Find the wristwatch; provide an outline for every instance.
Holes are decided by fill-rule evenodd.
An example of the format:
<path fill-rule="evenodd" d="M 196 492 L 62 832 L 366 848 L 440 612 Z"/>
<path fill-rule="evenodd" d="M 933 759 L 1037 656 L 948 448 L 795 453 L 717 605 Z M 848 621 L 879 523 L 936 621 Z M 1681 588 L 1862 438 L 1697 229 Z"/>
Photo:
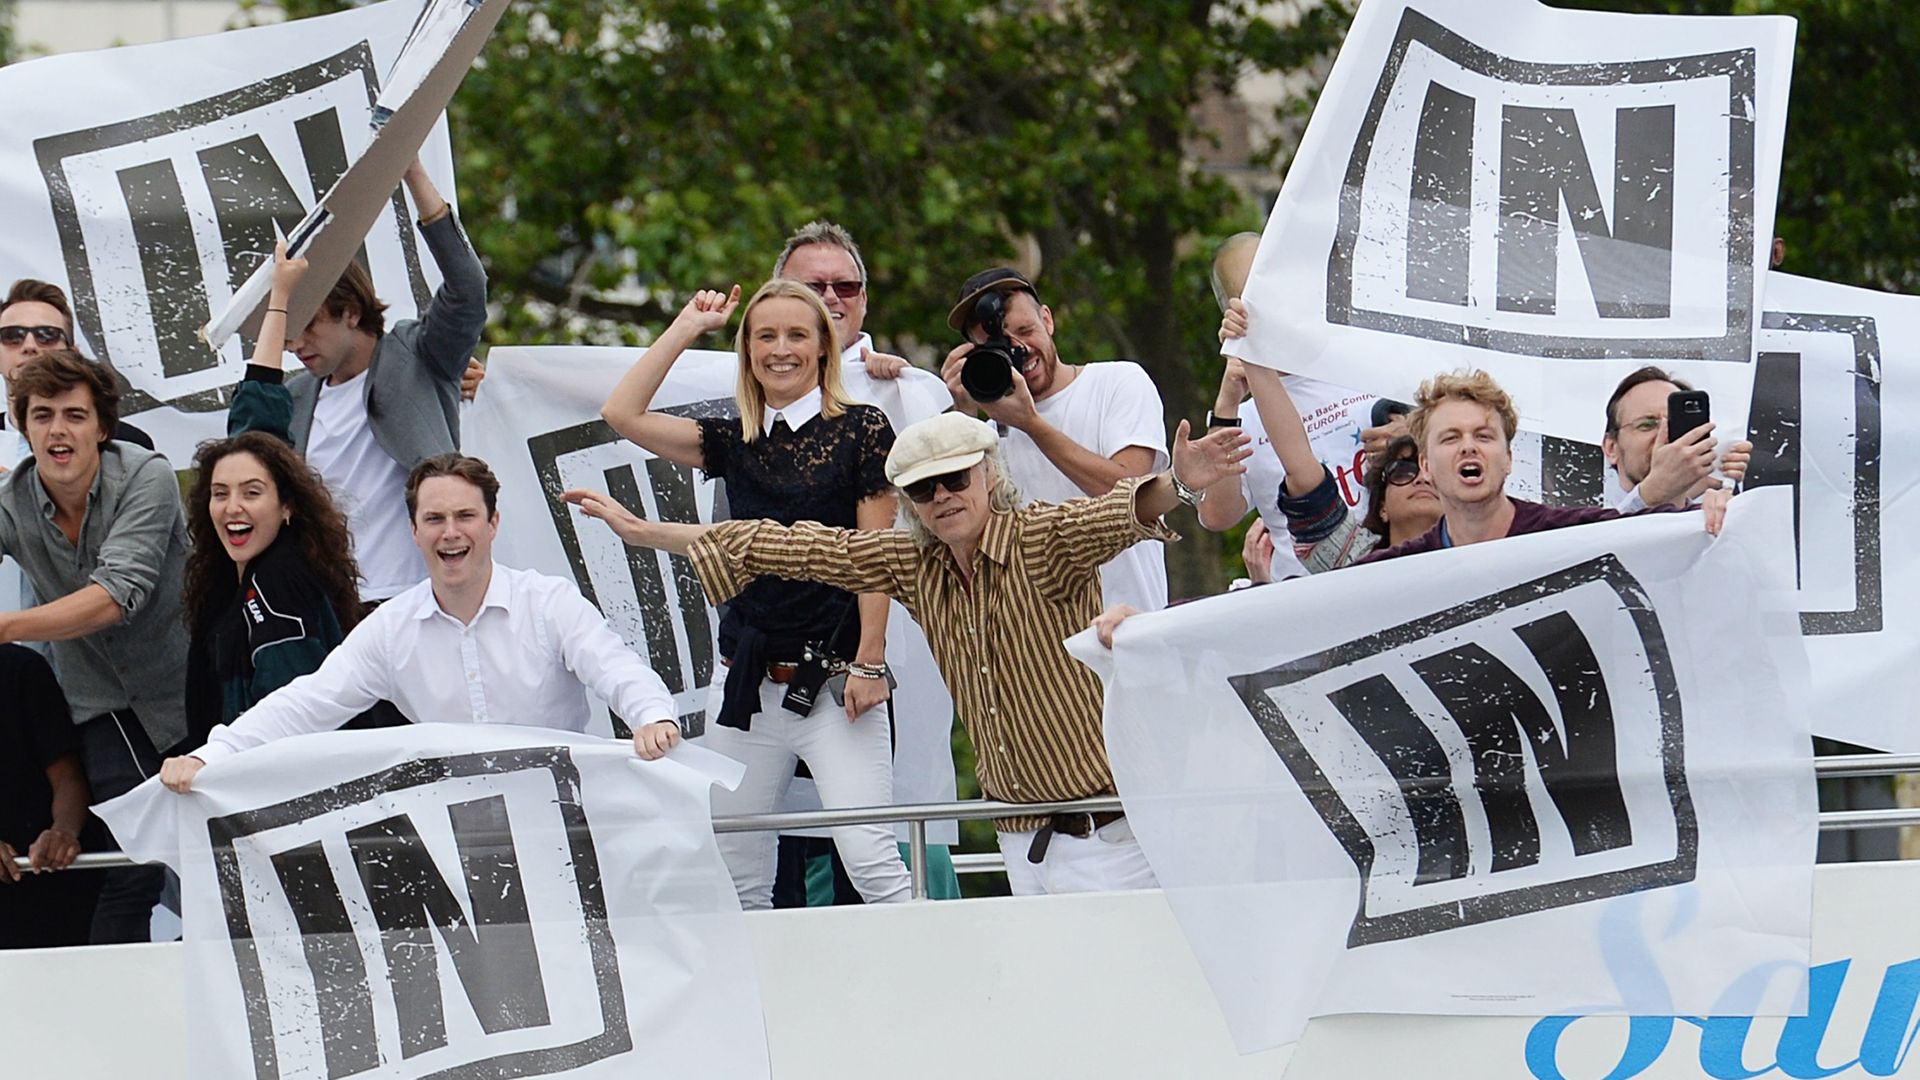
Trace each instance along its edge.
<path fill-rule="evenodd" d="M 1207 411 L 1205 421 L 1205 426 L 1208 431 L 1217 428 L 1238 428 L 1242 426 L 1242 421 L 1238 416 L 1228 417 L 1217 416 L 1211 409 Z"/>
<path fill-rule="evenodd" d="M 1166 473 L 1173 487 L 1177 499 L 1190 507 L 1197 508 L 1204 498 L 1205 494 L 1204 490 L 1193 489 L 1180 480 L 1175 470 L 1170 467 Z"/>

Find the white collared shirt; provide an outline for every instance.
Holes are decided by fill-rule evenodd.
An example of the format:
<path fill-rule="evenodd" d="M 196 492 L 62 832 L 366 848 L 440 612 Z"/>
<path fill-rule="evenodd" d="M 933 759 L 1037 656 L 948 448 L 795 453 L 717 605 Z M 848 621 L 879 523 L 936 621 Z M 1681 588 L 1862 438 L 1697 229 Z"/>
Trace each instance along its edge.
<path fill-rule="evenodd" d="M 634 728 L 675 717 L 673 700 L 659 676 L 630 649 L 569 580 L 495 564 L 483 604 L 471 623 L 464 625 L 441 609 L 426 581 L 386 602 L 358 625 L 315 671 L 275 691 L 229 725 L 216 727 L 196 756 L 208 762 L 284 737 L 336 728 L 380 700 L 392 700 L 411 722 L 494 723 L 585 731 L 590 715 L 585 691 L 590 688 Z"/>
<path fill-rule="evenodd" d="M 816 387 L 805 396 L 779 409 L 763 405 L 763 434 L 770 435 L 777 419 L 784 419 L 791 431 L 797 432 L 822 411 L 822 391 Z"/>
<path fill-rule="evenodd" d="M 864 370 L 863 349 L 870 350 L 874 348 L 872 336 L 864 331 L 849 345 L 843 349 L 841 356 L 843 364 L 854 364 L 861 365 Z"/>

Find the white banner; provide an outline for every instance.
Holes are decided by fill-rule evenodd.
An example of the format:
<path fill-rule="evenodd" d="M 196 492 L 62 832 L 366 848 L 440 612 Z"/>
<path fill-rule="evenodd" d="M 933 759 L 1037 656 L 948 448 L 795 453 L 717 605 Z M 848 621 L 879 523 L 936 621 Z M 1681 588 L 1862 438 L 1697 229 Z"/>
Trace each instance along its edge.
<path fill-rule="evenodd" d="M 241 376 L 252 339 L 229 339 L 216 354 L 198 339 L 198 331 L 273 250 L 277 230 L 291 230 L 371 143 L 369 118 L 383 81 L 421 10 L 420 0 L 392 0 L 346 13 L 151 45 L 48 57 L 0 69 L 0 168 L 0 199 L 10 210 L 0 228 L 0 283 L 27 276 L 51 281 L 68 291 L 82 352 L 110 362 L 130 385 L 120 411 L 151 434 L 177 467 L 186 468 L 198 440 L 224 435 L 229 391 Z M 413 227 L 414 212 L 396 190 L 363 246 L 389 321 L 415 317 L 440 280 Z M 420 152 L 435 185 L 452 201 L 454 193 L 450 150 L 442 118 Z"/>
<path fill-rule="evenodd" d="M 1920 699 L 1920 612 L 1896 600 L 1920 590 L 1915 563 L 1899 558 L 1900 540 L 1920 528 L 1920 364 L 1920 302 L 1902 296 L 1775 273 L 1768 274 L 1754 385 L 1748 413 L 1755 450 L 1746 487 L 1783 486 L 1793 489 L 1801 618 L 1811 665 L 1814 734 L 1889 751 L 1920 751 L 1911 703 Z M 1509 492 L 1556 505 L 1597 505 L 1620 482 L 1593 445 L 1523 434 L 1515 445 L 1515 470 Z M 1711 403 L 1717 420 L 1723 409 L 1717 397 Z"/>
<path fill-rule="evenodd" d="M 753 956 L 737 899 L 710 830 L 710 784 L 739 782 L 738 764 L 695 747 L 682 747 L 659 762 L 641 762 L 629 744 L 528 727 L 423 724 L 368 732 L 326 733 L 284 740 L 206 767 L 188 797 L 170 793 L 155 780 L 96 808 L 132 857 L 169 863 L 183 880 L 190 1075 L 233 1078 L 519 1076 L 770 1076 Z"/>
<path fill-rule="evenodd" d="M 1523 0 L 1367 0 L 1358 13 L 1320 98 L 1263 236 L 1246 289 L 1251 334 L 1225 350 L 1251 361 L 1404 400 L 1432 373 L 1466 366 L 1485 368 L 1513 395 L 1529 429 L 1597 442 L 1592 417 L 1620 377 L 1647 362 L 1671 366 L 1728 406 L 1716 415 L 1723 432 L 1738 432 L 1751 379 L 1760 282 L 1770 245 L 1789 86 L 1794 22 L 1780 17 L 1674 17 L 1564 11 Z"/>
<path fill-rule="evenodd" d="M 1776 1015 L 1802 1007 L 1816 813 L 1806 718 L 1806 664 L 1793 597 L 1790 496 L 1785 491 L 1758 491 L 1735 500 L 1722 538 L 1710 541 L 1697 514 L 1655 515 L 1477 544 L 1239 592 L 1128 621 L 1108 654 L 1083 633 L 1069 644 L 1106 679 L 1105 737 L 1128 814 L 1243 1051 L 1296 1040 L 1309 1015 L 1349 1012 L 1534 1015 L 1567 1011 Z M 1745 982 L 1739 1001 L 1722 994 L 1738 973 L 1774 972 Z"/>
<path fill-rule="evenodd" d="M 463 450 L 487 460 L 501 479 L 501 529 L 495 548 L 501 562 L 573 579 L 628 643 L 654 667 L 674 694 L 684 730 L 696 736 L 704 730 L 710 687 L 725 678 L 717 656 L 718 613 L 710 606 L 688 559 L 626 547 L 609 529 L 558 500 L 559 493 L 576 486 L 605 490 L 640 515 L 670 521 L 711 521 L 728 516 L 715 503 L 722 486 L 694 470 L 659 459 L 615 433 L 598 415 L 614 386 L 641 354 L 636 348 L 495 348 L 488 356 L 488 379 L 463 420 Z M 952 701 L 918 626 L 897 602 L 888 622 L 888 660 L 900 684 L 894 695 L 896 803 L 949 802 L 956 797 L 951 747 Z M 690 351 L 679 358 L 654 398 L 654 410 L 692 417 L 738 415 L 733 398 L 738 361 L 732 352 Z M 897 429 L 951 406 L 951 396 L 937 376 L 916 369 L 894 382 L 868 379 L 857 363 L 842 367 L 849 395 L 884 409 Z M 806 809 L 812 784 L 799 782 L 779 809 Z M 944 821 L 928 829 L 932 843 L 958 843 L 957 825 Z"/>

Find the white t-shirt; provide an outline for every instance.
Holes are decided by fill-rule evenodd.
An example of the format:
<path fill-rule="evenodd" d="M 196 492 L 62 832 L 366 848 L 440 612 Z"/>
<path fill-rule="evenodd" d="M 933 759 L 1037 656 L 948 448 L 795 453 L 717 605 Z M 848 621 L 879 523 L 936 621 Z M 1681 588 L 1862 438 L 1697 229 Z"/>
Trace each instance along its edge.
<path fill-rule="evenodd" d="M 1160 396 L 1148 373 L 1137 364 L 1126 360 L 1081 365 L 1076 378 L 1063 389 L 1036 404 L 1038 414 L 1074 442 L 1107 459 L 1127 447 L 1142 446 L 1154 451 L 1153 472 L 1165 470 L 1170 463 Z M 1145 612 L 1166 607 L 1168 590 L 1163 543 L 1149 540 L 1136 544 L 1102 567 L 1104 603 L 1125 603 Z M 1053 464 L 1027 434 L 1010 429 L 1001 436 L 1001 456 L 1022 495 L 1028 500 L 1056 503 L 1089 496 Z"/>
<path fill-rule="evenodd" d="M 1370 502 L 1365 485 L 1366 459 L 1361 434 L 1369 425 L 1375 396 L 1304 376 L 1286 375 L 1282 381 L 1301 416 L 1316 458 L 1334 475 L 1336 487 L 1352 514 L 1364 518 Z M 1287 537 L 1286 519 L 1278 506 L 1285 473 L 1257 410 L 1250 399 L 1241 406 L 1242 429 L 1253 439 L 1253 451 L 1242 479 L 1242 492 L 1248 504 L 1258 512 L 1275 538 Z M 1301 576 L 1307 572 L 1291 554 L 1291 545 L 1283 541 L 1276 544 L 1274 574 L 1277 581 L 1291 572 Z"/>
<path fill-rule="evenodd" d="M 405 500 L 406 470 L 379 445 L 369 424 L 366 406 L 367 374 L 362 373 L 340 384 L 320 386 L 306 450 L 306 460 L 327 483 L 336 501 L 347 514 L 361 576 L 359 593 L 363 600 L 387 600 L 427 578 L 424 562 L 413 541 Z"/>

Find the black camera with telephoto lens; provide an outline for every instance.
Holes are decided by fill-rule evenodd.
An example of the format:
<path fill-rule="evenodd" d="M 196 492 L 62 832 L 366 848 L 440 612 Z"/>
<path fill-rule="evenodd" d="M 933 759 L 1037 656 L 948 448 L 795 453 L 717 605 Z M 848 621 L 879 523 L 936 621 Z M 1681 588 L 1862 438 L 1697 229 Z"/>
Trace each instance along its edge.
<path fill-rule="evenodd" d="M 1016 374 L 1027 363 L 1028 351 L 1025 346 L 1011 341 L 1005 336 L 1006 295 L 997 291 L 989 291 L 978 299 L 972 316 L 988 336 L 965 355 L 960 377 L 963 388 L 975 401 L 984 403 L 997 401 L 1013 393 Z"/>

